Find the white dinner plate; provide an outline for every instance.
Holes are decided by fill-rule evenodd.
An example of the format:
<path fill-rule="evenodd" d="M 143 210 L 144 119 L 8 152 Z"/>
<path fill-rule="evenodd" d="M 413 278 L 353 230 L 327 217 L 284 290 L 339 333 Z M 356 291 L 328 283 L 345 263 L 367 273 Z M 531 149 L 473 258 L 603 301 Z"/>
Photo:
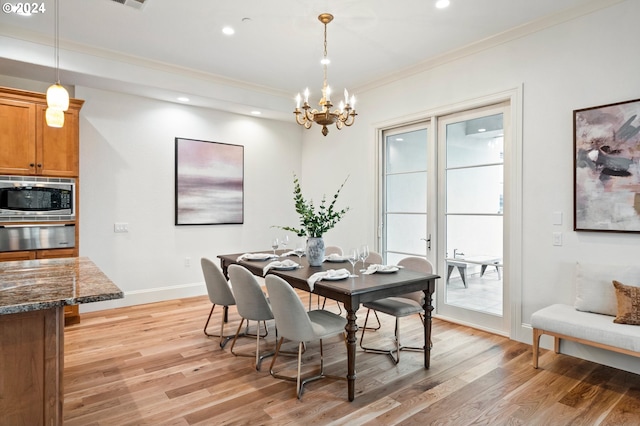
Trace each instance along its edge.
<path fill-rule="evenodd" d="M 343 257 L 342 258 L 338 257 L 329 257 L 325 258 L 325 261 L 333 263 L 343 263 L 348 261 L 348 259 Z"/>
<path fill-rule="evenodd" d="M 298 265 L 293 265 L 291 266 L 277 266 L 272 268 L 275 270 L 277 270 L 284 271 L 297 269 L 300 266 Z"/>
<path fill-rule="evenodd" d="M 349 274 L 345 274 L 343 275 L 339 275 L 328 277 L 330 276 L 323 277 L 322 280 L 330 281 L 334 281 L 341 280 L 345 279 L 349 277 Z"/>
<path fill-rule="evenodd" d="M 388 266 L 381 269 L 379 269 L 375 272 L 382 273 L 393 273 L 399 271 L 399 268 L 395 266 Z"/>

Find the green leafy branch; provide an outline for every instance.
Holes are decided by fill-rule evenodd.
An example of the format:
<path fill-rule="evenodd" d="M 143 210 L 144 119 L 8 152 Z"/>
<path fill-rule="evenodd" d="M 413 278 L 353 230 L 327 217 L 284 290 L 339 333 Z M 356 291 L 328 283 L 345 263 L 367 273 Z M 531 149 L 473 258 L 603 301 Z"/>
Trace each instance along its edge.
<path fill-rule="evenodd" d="M 294 173 L 294 195 L 295 209 L 300 217 L 300 228 L 285 226 L 277 226 L 278 228 L 296 233 L 297 236 L 320 237 L 335 226 L 343 217 L 349 209 L 349 206 L 338 211 L 335 206 L 340 193 L 345 184 L 348 179 L 348 176 L 338 189 L 334 195 L 331 203 L 327 206 L 326 196 L 323 197 L 317 211 L 312 200 L 306 200 L 303 196 L 298 177 Z"/>

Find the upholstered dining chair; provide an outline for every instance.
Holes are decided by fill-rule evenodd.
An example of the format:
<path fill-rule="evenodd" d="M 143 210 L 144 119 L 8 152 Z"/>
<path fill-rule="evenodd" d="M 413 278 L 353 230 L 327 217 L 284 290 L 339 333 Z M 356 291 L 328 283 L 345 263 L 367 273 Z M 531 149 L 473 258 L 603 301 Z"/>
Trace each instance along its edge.
<path fill-rule="evenodd" d="M 259 372 L 261 363 L 263 359 L 274 354 L 274 352 L 260 353 L 260 339 L 268 336 L 268 330 L 266 321 L 274 319 L 270 304 L 259 283 L 255 276 L 243 266 L 233 264 L 229 266 L 228 271 L 229 279 L 235 299 L 238 313 L 242 318 L 232 342 L 230 349 L 231 353 L 237 356 L 246 356 L 251 357 L 255 356 L 255 367 Z M 255 334 L 256 340 L 255 354 L 249 353 L 238 353 L 234 351 L 234 347 L 246 319 L 248 328 L 248 321 L 256 321 L 257 325 L 257 329 Z M 264 325 L 264 334 L 260 335 L 260 325 L 261 321 Z"/>
<path fill-rule="evenodd" d="M 220 347 L 223 349 L 227 342 L 235 336 L 233 335 L 224 336 L 224 326 L 228 319 L 228 307 L 237 304 L 230 286 L 220 269 L 209 259 L 202 257 L 201 263 L 209 300 L 213 304 L 204 327 L 204 334 L 210 337 L 220 337 Z M 220 335 L 212 334 L 206 331 L 216 305 L 219 305 L 223 308 L 220 331 Z"/>
<path fill-rule="evenodd" d="M 362 349 L 369 352 L 385 354 L 389 356 L 396 365 L 400 360 L 400 351 L 404 350 L 423 351 L 423 348 L 417 347 L 411 347 L 402 345 L 400 341 L 400 335 L 399 318 L 408 316 L 418 314 L 424 326 L 423 310 L 424 298 L 424 292 L 418 291 L 399 296 L 386 298 L 364 303 L 363 306 L 367 308 L 367 312 L 360 340 L 360 345 Z M 368 318 L 371 310 L 387 314 L 395 317 L 395 322 L 394 339 L 395 347 L 391 349 L 385 349 L 369 347 L 364 345 L 364 337 L 367 331 L 372 329 L 367 327 Z M 411 270 L 426 273 L 432 273 L 433 269 L 432 265 L 427 259 L 419 257 L 407 257 L 398 262 L 398 265 Z M 431 345 L 431 341 L 427 344 Z"/>
<path fill-rule="evenodd" d="M 275 353 L 270 366 L 270 374 L 276 378 L 296 382 L 296 392 L 298 400 L 302 396 L 304 385 L 312 381 L 327 377 L 327 378 L 344 379 L 344 377 L 329 376 L 324 373 L 323 347 L 322 340 L 341 334 L 344 339 L 344 328 L 347 322 L 345 318 L 325 310 L 306 311 L 302 302 L 293 288 L 282 278 L 269 274 L 265 279 L 269 297 L 278 332 L 281 336 L 277 344 Z M 278 373 L 273 369 L 279 354 L 284 339 L 298 342 L 297 377 L 284 376 Z M 302 355 L 305 342 L 319 340 L 320 344 L 320 371 L 317 375 L 302 379 L 301 374 Z"/>
<path fill-rule="evenodd" d="M 383 263 L 383 259 L 381 255 L 381 254 L 378 253 L 373 251 L 370 251 L 366 261 L 367 262 L 371 264 L 381 264 Z"/>
<path fill-rule="evenodd" d="M 326 246 L 325 249 L 325 255 L 337 254 L 341 256 L 343 255 L 343 251 L 341 247 L 337 246 Z"/>

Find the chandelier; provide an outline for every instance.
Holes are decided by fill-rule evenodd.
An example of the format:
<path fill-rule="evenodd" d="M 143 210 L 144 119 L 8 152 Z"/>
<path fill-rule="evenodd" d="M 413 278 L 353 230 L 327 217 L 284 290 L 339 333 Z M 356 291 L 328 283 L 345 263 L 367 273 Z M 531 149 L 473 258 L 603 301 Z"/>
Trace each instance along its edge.
<path fill-rule="evenodd" d="M 350 99 L 347 89 L 344 90 L 344 101 L 340 101 L 340 107 L 332 111 L 330 110 L 333 106 L 330 99 L 331 90 L 327 83 L 327 68 L 329 61 L 327 58 L 327 24 L 333 20 L 333 15 L 328 13 L 324 13 L 318 16 L 319 21 L 324 24 L 324 53 L 322 62 L 324 75 L 322 90 L 322 97 L 319 102 L 320 110 L 312 109 L 309 103 L 309 88 L 305 89 L 304 94 L 304 102 L 301 107 L 302 98 L 299 92 L 296 97 L 296 108 L 294 112 L 297 123 L 309 130 L 314 122 L 322 126 L 322 133 L 325 137 L 329 132 L 327 126 L 335 123 L 339 131 L 344 126 L 350 126 L 354 123 L 356 114 L 355 107 L 355 97 L 352 95 Z"/>

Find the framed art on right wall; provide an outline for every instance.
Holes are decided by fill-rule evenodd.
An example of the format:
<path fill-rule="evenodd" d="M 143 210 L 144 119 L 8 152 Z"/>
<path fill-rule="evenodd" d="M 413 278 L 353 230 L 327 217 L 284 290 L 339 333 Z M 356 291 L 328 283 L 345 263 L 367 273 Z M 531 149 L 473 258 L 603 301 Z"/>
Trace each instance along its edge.
<path fill-rule="evenodd" d="M 574 231 L 629 232 L 640 233 L 640 99 L 575 110 L 574 111 Z"/>

